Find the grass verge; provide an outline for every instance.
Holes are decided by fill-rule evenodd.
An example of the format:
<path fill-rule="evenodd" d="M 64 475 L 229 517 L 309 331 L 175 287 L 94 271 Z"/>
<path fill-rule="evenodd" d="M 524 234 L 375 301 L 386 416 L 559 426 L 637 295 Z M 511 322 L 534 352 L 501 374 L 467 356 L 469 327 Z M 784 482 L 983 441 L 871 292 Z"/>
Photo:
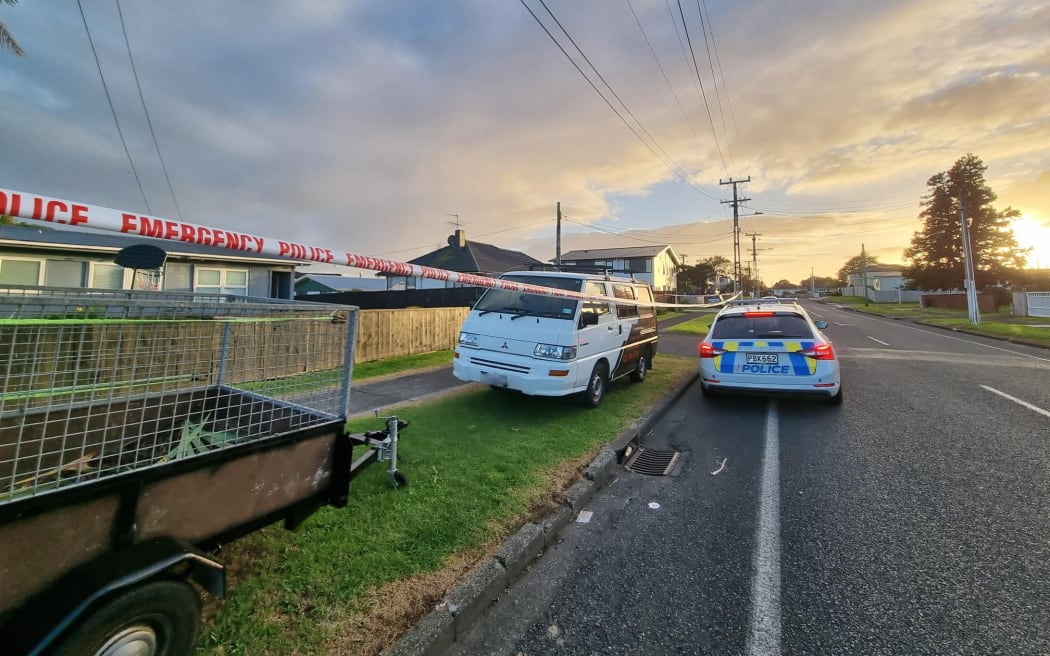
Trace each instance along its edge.
<path fill-rule="evenodd" d="M 710 313 L 697 316 L 697 317 L 664 329 L 665 332 L 672 333 L 698 335 L 706 335 L 716 314 Z"/>
<path fill-rule="evenodd" d="M 865 307 L 863 297 L 825 297 L 827 301 L 848 306 L 866 313 L 890 317 L 903 318 L 935 326 L 1046 347 L 1050 347 L 1050 328 L 1038 326 L 1049 324 L 1048 320 L 1035 317 L 1023 317 L 1011 315 L 1008 308 L 1001 308 L 997 313 L 982 313 L 980 325 L 972 325 L 969 320 L 967 311 L 941 308 L 924 308 L 915 303 L 870 303 Z"/>
<path fill-rule="evenodd" d="M 353 380 L 358 381 L 402 372 L 415 369 L 420 369 L 444 365 L 451 366 L 455 349 L 447 349 L 438 351 L 355 364 L 353 372 Z"/>
<path fill-rule="evenodd" d="M 348 509 L 322 509 L 295 533 L 273 526 L 241 539 L 219 556 L 230 568 L 230 593 L 226 601 L 210 605 L 198 655 L 262 654 L 335 654 L 361 656 L 377 654 L 431 607 L 463 573 L 526 520 L 548 511 L 597 451 L 693 373 L 695 360 L 661 354 L 643 385 L 621 380 L 611 386 L 605 403 L 596 410 L 585 409 L 573 398 L 540 398 L 493 390 L 475 391 L 431 403 L 403 408 L 398 416 L 413 421 L 399 449 L 399 463 L 410 484 L 399 490 L 389 488 L 383 463 L 374 465 L 355 480 Z M 379 428 L 377 419 L 351 421 L 351 431 Z"/>

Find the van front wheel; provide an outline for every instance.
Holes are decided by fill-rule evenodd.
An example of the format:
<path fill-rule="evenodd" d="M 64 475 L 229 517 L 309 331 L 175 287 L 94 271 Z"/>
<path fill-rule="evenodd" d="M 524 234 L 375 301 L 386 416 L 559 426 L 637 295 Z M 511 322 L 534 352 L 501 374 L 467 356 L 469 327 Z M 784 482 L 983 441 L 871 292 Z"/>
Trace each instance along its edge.
<path fill-rule="evenodd" d="M 583 395 L 585 405 L 592 408 L 597 407 L 601 404 L 604 398 L 608 382 L 608 376 L 606 366 L 602 361 L 595 364 L 590 376 L 588 386 Z"/>
<path fill-rule="evenodd" d="M 637 382 L 642 382 L 645 378 L 648 372 L 650 364 L 649 361 L 649 357 L 647 353 L 642 353 L 639 357 L 635 370 L 630 375 L 632 381 Z"/>

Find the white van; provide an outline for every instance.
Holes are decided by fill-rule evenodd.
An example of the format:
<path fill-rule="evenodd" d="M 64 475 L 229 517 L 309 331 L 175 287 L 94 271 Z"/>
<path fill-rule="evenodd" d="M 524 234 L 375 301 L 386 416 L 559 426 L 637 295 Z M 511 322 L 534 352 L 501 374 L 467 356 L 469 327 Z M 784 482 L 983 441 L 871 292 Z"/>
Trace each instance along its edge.
<path fill-rule="evenodd" d="M 594 407 L 602 402 L 609 382 L 628 374 L 636 381 L 642 381 L 653 362 L 657 347 L 657 322 L 653 306 L 544 296 L 491 288 L 478 300 L 463 323 L 453 361 L 453 374 L 460 380 L 520 391 L 528 395 L 555 396 L 581 393 L 587 405 Z M 500 279 L 600 296 L 653 303 L 653 293 L 647 283 L 578 273 L 539 271 L 505 273 Z"/>

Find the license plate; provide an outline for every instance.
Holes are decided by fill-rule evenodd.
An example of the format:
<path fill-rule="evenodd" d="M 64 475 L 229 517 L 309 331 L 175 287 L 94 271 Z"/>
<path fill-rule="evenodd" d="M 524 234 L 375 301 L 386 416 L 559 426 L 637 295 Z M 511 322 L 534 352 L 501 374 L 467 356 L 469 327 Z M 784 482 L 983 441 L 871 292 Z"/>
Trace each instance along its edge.
<path fill-rule="evenodd" d="M 779 358 L 778 354 L 760 353 L 746 353 L 746 363 L 751 364 L 779 364 Z"/>

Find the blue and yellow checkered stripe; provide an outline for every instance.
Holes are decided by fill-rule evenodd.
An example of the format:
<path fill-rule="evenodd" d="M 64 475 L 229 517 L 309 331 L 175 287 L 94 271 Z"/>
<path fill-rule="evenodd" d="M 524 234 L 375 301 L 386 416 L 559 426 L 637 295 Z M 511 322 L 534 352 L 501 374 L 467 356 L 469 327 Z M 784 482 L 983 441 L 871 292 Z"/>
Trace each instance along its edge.
<path fill-rule="evenodd" d="M 714 369 L 721 373 L 738 373 L 738 365 L 744 364 L 746 358 L 742 356 L 738 360 L 737 355 L 741 347 L 751 351 L 762 349 L 774 349 L 778 352 L 787 352 L 794 376 L 814 375 L 818 363 L 814 359 L 801 355 L 798 351 L 814 348 L 815 342 L 811 341 L 783 341 L 713 341 L 712 345 L 717 349 L 728 351 L 724 354 L 713 358 Z"/>

